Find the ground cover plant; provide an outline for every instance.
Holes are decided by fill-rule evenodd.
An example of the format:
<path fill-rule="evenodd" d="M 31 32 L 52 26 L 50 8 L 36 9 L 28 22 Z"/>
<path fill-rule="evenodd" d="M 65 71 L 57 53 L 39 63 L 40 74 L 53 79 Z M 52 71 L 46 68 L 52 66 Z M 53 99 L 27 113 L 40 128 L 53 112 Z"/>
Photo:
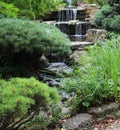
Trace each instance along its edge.
<path fill-rule="evenodd" d="M 91 106 L 100 104 L 111 101 L 119 101 L 120 93 L 120 46 L 120 37 L 116 38 L 118 39 L 115 38 L 111 40 L 106 41 L 106 44 L 101 46 L 97 46 L 91 49 L 87 55 L 86 54 L 84 59 L 83 57 L 83 62 L 79 63 L 82 64 L 83 64 L 83 66 L 75 68 L 74 71 L 73 76 L 72 74 L 71 78 L 66 79 L 64 84 L 63 87 L 64 90 L 69 93 L 74 93 L 74 96 L 70 103 L 70 107 L 71 105 L 72 107 L 73 112 L 79 111 L 83 108 Z"/>
<path fill-rule="evenodd" d="M 55 27 L 51 25 L 29 21 L 22 20 L 16 19 L 0 19 L 0 67 L 1 74 L 10 73 L 11 70 L 11 72 L 15 72 L 18 77 L 19 75 L 20 77 L 22 69 L 25 73 L 27 72 L 25 68 L 29 68 L 32 70 L 31 68 L 36 68 L 36 65 L 39 65 L 39 59 L 42 54 L 44 54 L 49 60 L 49 57 L 53 54 L 54 54 L 59 58 L 67 58 L 71 52 L 70 47 L 70 41 L 67 37 L 67 35 L 63 34 L 60 30 Z"/>
<path fill-rule="evenodd" d="M 52 88 L 50 88 L 45 84 L 40 82 L 33 78 L 26 79 L 24 78 L 13 78 L 8 81 L 2 80 L 0 80 L 0 130 L 13 130 L 17 129 L 22 125 L 27 122 L 32 120 L 35 116 L 39 116 L 39 112 L 42 110 L 48 110 L 48 106 L 52 104 L 55 104 L 59 99 L 59 97 L 56 90 Z"/>

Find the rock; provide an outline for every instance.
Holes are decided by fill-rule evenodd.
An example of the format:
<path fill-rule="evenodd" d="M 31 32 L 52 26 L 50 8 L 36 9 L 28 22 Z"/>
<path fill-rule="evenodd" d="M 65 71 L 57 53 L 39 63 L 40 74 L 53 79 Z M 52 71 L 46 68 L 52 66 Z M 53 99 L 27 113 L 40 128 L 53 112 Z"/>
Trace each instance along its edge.
<path fill-rule="evenodd" d="M 51 63 L 49 67 L 47 68 L 50 72 L 51 71 L 58 73 L 64 74 L 68 74 L 72 73 L 73 69 L 68 66 L 64 63 L 63 62 L 60 62 L 56 63 Z"/>
<path fill-rule="evenodd" d="M 62 114 L 66 115 L 70 113 L 70 112 L 69 108 L 65 107 L 62 107 Z"/>
<path fill-rule="evenodd" d="M 105 130 L 120 130 L 120 120 L 116 120 L 115 122 L 108 126 Z"/>
<path fill-rule="evenodd" d="M 37 125 L 33 125 L 32 127 L 28 127 L 28 129 L 26 130 L 41 130 L 41 126 Z"/>
<path fill-rule="evenodd" d="M 82 60 L 83 56 L 87 54 L 87 52 L 85 51 L 81 51 L 75 50 L 70 56 L 70 61 L 71 59 L 72 63 L 78 63 L 78 64 L 82 62 Z M 87 56 L 86 55 L 86 57 L 87 57 Z"/>
<path fill-rule="evenodd" d="M 78 50 L 80 48 L 85 48 L 87 46 L 93 45 L 95 43 L 91 42 L 72 42 L 71 47 L 72 50 Z"/>
<path fill-rule="evenodd" d="M 116 118 L 120 119 L 120 110 L 115 113 Z"/>
<path fill-rule="evenodd" d="M 63 102 L 68 101 L 72 96 L 68 93 L 64 91 L 59 91 L 59 93 L 61 96 L 62 103 Z"/>
<path fill-rule="evenodd" d="M 45 56 L 43 53 L 42 55 L 39 59 L 39 67 L 40 69 L 48 67 L 50 65 L 49 61 Z"/>
<path fill-rule="evenodd" d="M 42 70 L 37 70 L 39 71 L 35 73 L 37 73 L 37 77 L 39 78 L 36 78 L 43 81 L 50 86 L 54 86 L 57 87 L 61 85 L 61 80 L 63 79 L 63 75 L 68 75 L 72 73 L 73 69 L 68 66 L 63 62 L 57 62 L 55 63 L 49 63 L 49 66 L 47 68 L 43 68 L 43 70 L 41 69 Z"/>
<path fill-rule="evenodd" d="M 103 29 L 88 29 L 87 34 L 87 41 L 92 42 L 96 42 L 100 40 L 104 40 L 103 41 L 107 38 L 107 31 Z"/>
<path fill-rule="evenodd" d="M 96 122 L 101 122 L 105 119 L 104 115 L 103 117 L 97 118 L 96 117 Z"/>
<path fill-rule="evenodd" d="M 91 130 L 92 128 L 92 124 L 93 120 L 91 115 L 83 113 L 81 114 L 79 114 L 74 117 L 71 118 L 67 120 L 66 121 L 63 125 L 64 126 L 66 130 Z"/>
<path fill-rule="evenodd" d="M 105 116 L 105 115 L 117 110 L 118 110 L 119 106 L 119 104 L 114 102 L 113 103 L 107 104 L 100 107 L 90 108 L 88 109 L 88 113 L 93 115 L 97 117 L 100 117 Z"/>

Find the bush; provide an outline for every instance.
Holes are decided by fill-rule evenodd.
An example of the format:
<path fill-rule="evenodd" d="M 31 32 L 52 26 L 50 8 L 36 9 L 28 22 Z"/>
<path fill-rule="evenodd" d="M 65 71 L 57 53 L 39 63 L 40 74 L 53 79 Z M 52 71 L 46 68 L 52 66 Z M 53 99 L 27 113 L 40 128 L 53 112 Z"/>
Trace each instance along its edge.
<path fill-rule="evenodd" d="M 82 0 L 72 0 L 72 4 L 73 6 L 77 6 L 78 3 L 82 3 L 84 1 Z"/>
<path fill-rule="evenodd" d="M 26 1 L 22 0 L 17 1 L 15 0 L 6 0 L 8 2 L 7 3 L 11 4 L 11 3 L 15 5 L 15 7 L 19 8 L 20 11 L 19 16 L 22 17 L 28 18 L 31 19 L 40 19 L 40 17 L 44 15 L 48 12 L 54 10 L 58 10 L 59 6 L 64 6 L 63 2 L 61 1 L 63 0 L 24 0 Z M 5 0 L 4 0 L 0 0 L 4 2 Z"/>
<path fill-rule="evenodd" d="M 96 15 L 94 19 L 94 23 L 98 26 L 101 26 L 106 29 L 111 31 L 120 32 L 119 24 L 120 22 L 119 23 L 120 19 L 120 1 L 110 1 L 112 0 L 108 1 L 108 4 L 107 4 L 100 9 L 100 10 Z"/>
<path fill-rule="evenodd" d="M 50 110 L 46 113 L 44 112 L 40 112 L 40 114 L 36 116 L 31 120 L 23 125 L 20 129 L 21 130 L 29 130 L 33 129 L 46 130 L 51 129 L 51 130 L 55 128 L 56 128 L 56 124 L 58 124 L 60 120 L 60 118 L 61 118 L 63 117 L 61 111 L 61 107 L 57 105 L 53 104 L 55 105 L 50 106 Z M 36 128 L 37 127 L 39 128 Z"/>
<path fill-rule="evenodd" d="M 112 7 L 108 5 L 104 5 L 106 6 L 103 6 L 99 12 L 95 15 L 94 22 L 97 26 L 101 26 L 104 22 L 103 21 L 107 20 L 103 18 L 107 15 L 109 15 L 107 16 L 112 15 Z M 108 17 L 107 19 L 109 19 Z M 108 24 L 109 24 L 109 23 L 108 22 Z"/>
<path fill-rule="evenodd" d="M 7 67 L 8 72 L 10 70 L 8 66 L 11 66 L 11 71 L 13 67 L 13 73 L 16 66 L 17 67 L 22 68 L 26 67 L 29 68 L 32 66 L 34 69 L 37 64 L 38 67 L 38 62 L 41 55 L 44 54 L 48 59 L 51 55 L 52 54 L 56 54 L 58 58 L 67 58 L 71 52 L 70 47 L 70 42 L 66 35 L 61 32 L 60 30 L 55 27 L 51 25 L 40 23 L 30 21 L 26 21 L 17 19 L 1 19 L 0 22 L 0 58 L 1 64 L 0 62 L 0 67 Z"/>
<path fill-rule="evenodd" d="M 14 17 L 14 18 L 18 17 L 18 13 L 19 9 L 17 8 L 12 4 L 8 4 L 4 2 L 0 1 L 0 17 Z"/>
<path fill-rule="evenodd" d="M 59 100 L 59 97 L 56 90 L 52 88 L 50 88 L 45 84 L 38 81 L 33 78 L 28 79 L 22 78 L 24 79 L 18 78 L 13 78 L 8 81 L 2 80 L 0 80 L 0 129 L 3 130 L 10 130 L 10 129 L 14 130 L 16 129 L 25 123 L 33 119 L 35 115 L 36 116 L 39 115 L 39 112 L 45 110 L 43 111 L 47 110 L 48 106 L 55 103 Z"/>
<path fill-rule="evenodd" d="M 79 69 L 74 70 L 74 73 L 72 77 L 65 81 L 64 90 L 71 93 L 71 92 L 76 94 L 75 95 L 73 99 L 70 103 L 70 106 L 72 106 L 72 110 L 75 111 L 80 111 L 82 107 L 94 106 L 95 105 L 101 104 L 105 102 L 112 101 L 119 101 L 120 93 L 120 57 L 119 59 L 120 53 L 120 37 L 110 40 L 107 41 L 105 45 L 101 46 L 102 47 L 97 46 L 90 50 L 88 56 L 87 61 L 86 59 L 86 55 L 83 63 L 83 66 Z"/>

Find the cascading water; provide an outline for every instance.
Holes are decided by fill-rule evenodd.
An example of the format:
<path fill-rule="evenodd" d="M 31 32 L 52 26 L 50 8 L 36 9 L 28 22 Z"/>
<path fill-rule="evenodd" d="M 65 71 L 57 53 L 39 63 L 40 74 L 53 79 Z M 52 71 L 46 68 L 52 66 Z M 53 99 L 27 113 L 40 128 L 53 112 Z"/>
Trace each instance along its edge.
<path fill-rule="evenodd" d="M 80 23 L 76 23 L 75 30 L 75 35 L 82 35 L 82 24 Z"/>
<path fill-rule="evenodd" d="M 75 40 L 77 41 L 81 41 L 82 39 L 82 35 L 83 37 L 82 32 L 82 25 L 79 21 L 79 23 L 76 23 L 75 28 Z"/>
<path fill-rule="evenodd" d="M 77 9 L 73 9 L 73 19 L 76 20 L 77 16 Z"/>
<path fill-rule="evenodd" d="M 83 41 L 85 39 L 86 35 L 85 35 L 87 31 L 90 27 L 89 23 L 88 25 L 88 22 L 85 21 L 85 16 L 84 11 L 82 10 L 78 10 L 78 8 L 76 7 L 69 7 L 65 8 L 59 11 L 58 16 L 58 22 L 55 23 L 55 27 L 56 26 L 64 33 L 68 34 L 69 38 L 73 41 Z M 84 19 L 83 21 L 82 21 L 79 19 Z"/>
<path fill-rule="evenodd" d="M 72 20 L 76 20 L 77 13 L 77 9 L 63 9 L 59 11 L 58 16 L 58 22 L 63 22 Z"/>

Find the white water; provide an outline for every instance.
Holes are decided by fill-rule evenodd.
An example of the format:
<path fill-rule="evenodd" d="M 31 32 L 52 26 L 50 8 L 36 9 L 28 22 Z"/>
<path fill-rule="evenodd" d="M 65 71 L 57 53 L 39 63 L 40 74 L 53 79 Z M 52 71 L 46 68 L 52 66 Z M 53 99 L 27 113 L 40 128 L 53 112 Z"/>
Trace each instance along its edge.
<path fill-rule="evenodd" d="M 61 9 L 63 10 L 59 11 L 58 16 L 58 21 L 61 22 L 65 21 L 76 20 L 77 14 L 77 9 Z"/>
<path fill-rule="evenodd" d="M 75 35 L 82 35 L 82 24 L 80 23 L 76 23 L 75 28 Z"/>

